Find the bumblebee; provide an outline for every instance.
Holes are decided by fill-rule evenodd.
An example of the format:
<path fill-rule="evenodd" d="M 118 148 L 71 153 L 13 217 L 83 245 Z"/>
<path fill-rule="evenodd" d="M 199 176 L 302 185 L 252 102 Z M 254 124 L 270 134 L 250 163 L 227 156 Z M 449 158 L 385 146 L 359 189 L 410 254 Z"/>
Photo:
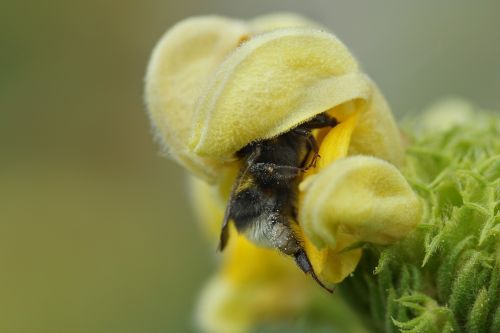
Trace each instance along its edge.
<path fill-rule="evenodd" d="M 219 249 L 223 250 L 228 240 L 228 223 L 232 220 L 238 232 L 257 245 L 277 249 L 282 253 L 293 258 L 300 269 L 311 276 L 320 286 L 331 292 L 317 277 L 301 243 L 294 231 L 293 224 L 297 224 L 297 210 L 296 206 L 298 186 L 302 173 L 308 169 L 314 167 L 319 156 L 317 142 L 312 134 L 312 130 L 326 127 L 333 127 L 337 125 L 336 119 L 323 113 L 285 133 L 273 138 L 250 143 L 236 153 L 236 157 L 241 161 L 241 168 L 233 186 L 229 200 L 226 208 L 221 231 Z"/>

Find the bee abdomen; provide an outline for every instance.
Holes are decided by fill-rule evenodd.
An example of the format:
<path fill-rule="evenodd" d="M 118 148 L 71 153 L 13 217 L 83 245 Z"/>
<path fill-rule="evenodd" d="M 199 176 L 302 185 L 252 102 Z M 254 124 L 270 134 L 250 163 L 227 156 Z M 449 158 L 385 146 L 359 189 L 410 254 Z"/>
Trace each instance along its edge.
<path fill-rule="evenodd" d="M 231 217 L 234 221 L 236 227 L 240 232 L 246 229 L 250 225 L 254 223 L 256 219 L 269 209 L 272 203 L 270 198 L 268 198 L 266 194 L 255 188 L 247 188 L 235 195 L 231 204 Z"/>

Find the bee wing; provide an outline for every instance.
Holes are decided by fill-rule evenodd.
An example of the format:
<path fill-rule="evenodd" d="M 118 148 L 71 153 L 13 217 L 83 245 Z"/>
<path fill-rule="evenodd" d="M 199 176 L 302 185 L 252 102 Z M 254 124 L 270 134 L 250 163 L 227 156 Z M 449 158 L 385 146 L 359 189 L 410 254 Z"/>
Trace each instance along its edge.
<path fill-rule="evenodd" d="M 237 178 L 233 185 L 229 199 L 226 207 L 224 216 L 221 229 L 220 240 L 218 248 L 219 251 L 223 251 L 229 239 L 229 223 L 232 217 L 231 210 L 234 198 L 243 181 L 244 176 L 247 174 L 248 166 Z"/>
<path fill-rule="evenodd" d="M 246 163 L 246 167 L 243 172 L 241 172 L 235 181 L 231 191 L 230 197 L 226 208 L 222 224 L 220 238 L 219 246 L 218 247 L 219 251 L 223 251 L 228 242 L 229 236 L 229 232 L 228 228 L 229 222 L 231 218 L 231 209 L 234 197 L 238 189 L 241 185 L 250 168 L 255 162 L 257 158 L 261 155 L 261 144 L 257 143 L 254 148 L 254 150 L 247 159 Z"/>
<path fill-rule="evenodd" d="M 231 208 L 233 203 L 233 199 L 236 193 L 242 182 L 243 176 L 247 173 L 248 168 L 238 176 L 233 185 L 229 199 L 226 207 L 224 216 L 221 229 L 220 240 L 218 248 L 219 251 L 223 251 L 228 242 L 229 236 L 229 231 L 228 227 L 231 219 Z"/>
<path fill-rule="evenodd" d="M 230 219 L 230 214 L 232 200 L 232 196 L 234 191 L 234 188 L 231 194 L 231 197 L 226 208 L 223 220 L 222 225 L 218 250 L 222 252 L 227 244 L 229 237 L 229 232 L 228 227 Z"/>

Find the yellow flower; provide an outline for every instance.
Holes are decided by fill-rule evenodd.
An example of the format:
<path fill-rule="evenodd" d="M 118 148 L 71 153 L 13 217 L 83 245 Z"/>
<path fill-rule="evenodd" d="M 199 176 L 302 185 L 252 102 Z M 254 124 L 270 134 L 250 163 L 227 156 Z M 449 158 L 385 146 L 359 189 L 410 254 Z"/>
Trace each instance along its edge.
<path fill-rule="evenodd" d="M 148 111 L 157 139 L 168 153 L 189 170 L 194 173 L 209 180 L 213 179 L 220 164 L 211 159 L 199 157 L 191 153 L 187 147 L 192 127 L 196 100 L 197 95 L 201 92 L 205 83 L 211 76 L 215 68 L 222 62 L 225 57 L 237 47 L 240 42 L 246 38 L 250 32 L 249 28 L 244 22 L 215 16 L 189 18 L 177 24 L 168 31 L 160 40 L 153 51 L 147 70 L 145 82 L 145 94 Z"/>
<path fill-rule="evenodd" d="M 188 147 L 195 119 L 196 105 L 207 83 L 214 75 L 223 60 L 250 37 L 276 28 L 313 26 L 315 24 L 306 19 L 294 14 L 275 14 L 260 17 L 248 22 L 216 16 L 204 16 L 189 18 L 178 23 L 168 30 L 155 46 L 147 69 L 145 81 L 145 99 L 156 139 L 166 152 L 195 175 L 213 183 L 219 175 L 217 171 L 223 164 L 219 160 L 202 157 L 192 153 Z"/>
<path fill-rule="evenodd" d="M 354 271 L 363 251 L 356 245 L 367 242 L 385 245 L 397 241 L 409 233 L 421 219 L 421 204 L 399 171 L 403 158 L 403 151 L 400 135 L 388 105 L 372 80 L 361 71 L 357 62 L 345 46 L 334 36 L 305 19 L 289 14 L 254 19 L 248 23 L 217 17 L 202 17 L 189 19 L 176 25 L 161 40 L 153 53 L 146 79 L 146 99 L 151 119 L 160 139 L 178 161 L 200 179 L 192 179 L 193 201 L 202 221 L 212 239 L 218 239 L 223 213 L 238 167 L 233 154 L 251 142 L 271 138 L 286 132 L 320 113 L 327 112 L 341 123 L 334 128 L 316 130 L 314 134 L 319 144 L 320 159 L 315 167 L 304 174 L 299 190 L 298 209 L 299 225 L 296 229 L 317 276 L 327 286 L 341 281 Z M 283 257 L 273 250 L 259 248 L 231 230 L 230 244 L 224 254 L 220 271 L 207 287 L 201 300 L 199 321 L 212 332 L 240 332 L 253 323 L 287 315 L 298 310 L 307 304 L 311 281 L 307 281 L 290 259 Z"/>

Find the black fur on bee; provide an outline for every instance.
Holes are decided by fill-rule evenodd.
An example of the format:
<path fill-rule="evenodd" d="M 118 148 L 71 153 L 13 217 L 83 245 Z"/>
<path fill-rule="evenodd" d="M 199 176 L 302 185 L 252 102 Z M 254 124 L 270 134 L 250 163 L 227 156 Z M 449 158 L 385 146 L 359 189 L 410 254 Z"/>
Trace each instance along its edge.
<path fill-rule="evenodd" d="M 234 184 L 226 209 L 221 232 L 219 248 L 222 252 L 228 242 L 228 221 L 233 221 L 238 232 L 244 234 L 249 240 L 258 245 L 277 249 L 282 253 L 292 257 L 301 270 L 312 276 L 317 283 L 327 290 L 331 291 L 318 279 L 304 250 L 302 244 L 293 231 L 292 224 L 297 222 L 296 206 L 298 186 L 302 173 L 310 167 L 314 167 L 319 156 L 317 144 L 312 134 L 313 129 L 337 126 L 337 120 L 323 113 L 285 133 L 273 138 L 250 143 L 236 153 L 236 157 L 242 162 L 242 166 Z M 308 164 L 309 153 L 313 154 Z"/>

